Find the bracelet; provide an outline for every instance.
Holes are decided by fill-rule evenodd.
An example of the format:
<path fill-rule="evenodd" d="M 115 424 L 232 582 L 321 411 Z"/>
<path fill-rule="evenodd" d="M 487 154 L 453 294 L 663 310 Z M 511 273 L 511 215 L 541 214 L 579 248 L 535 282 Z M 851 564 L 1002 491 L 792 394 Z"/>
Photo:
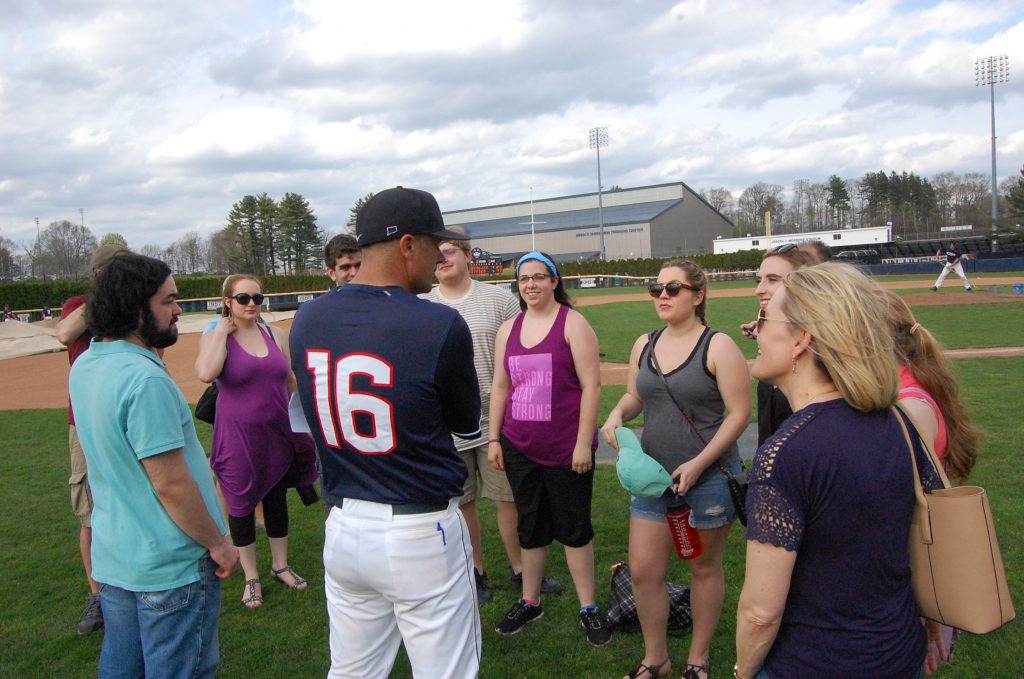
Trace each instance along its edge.
<path fill-rule="evenodd" d="M 744 678 L 740 676 L 738 672 L 738 662 L 734 667 L 733 671 L 734 673 L 734 679 L 742 679 Z"/>
<path fill-rule="evenodd" d="M 499 443 L 500 441 L 500 440 L 496 438 L 494 439 L 488 439 L 487 443 L 490 444 L 495 443 Z"/>

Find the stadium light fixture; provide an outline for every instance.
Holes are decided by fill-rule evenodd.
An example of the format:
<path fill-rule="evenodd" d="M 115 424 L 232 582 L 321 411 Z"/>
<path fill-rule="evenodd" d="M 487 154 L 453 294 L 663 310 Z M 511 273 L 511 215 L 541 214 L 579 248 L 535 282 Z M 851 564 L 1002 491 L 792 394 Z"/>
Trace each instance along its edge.
<path fill-rule="evenodd" d="M 1009 81 L 1009 59 L 1007 55 L 998 55 L 975 60 L 975 66 L 976 86 L 988 85 L 990 89 L 991 135 L 991 191 L 992 195 L 991 212 L 992 223 L 991 228 L 994 235 L 997 231 L 998 203 L 996 152 L 994 89 L 995 84 Z"/>
<path fill-rule="evenodd" d="M 598 189 L 598 208 L 599 226 L 600 260 L 606 261 L 605 239 L 603 217 L 602 184 L 601 175 L 600 148 L 608 146 L 608 131 L 606 125 L 589 129 L 589 145 L 591 149 L 596 149 L 597 155 Z"/>

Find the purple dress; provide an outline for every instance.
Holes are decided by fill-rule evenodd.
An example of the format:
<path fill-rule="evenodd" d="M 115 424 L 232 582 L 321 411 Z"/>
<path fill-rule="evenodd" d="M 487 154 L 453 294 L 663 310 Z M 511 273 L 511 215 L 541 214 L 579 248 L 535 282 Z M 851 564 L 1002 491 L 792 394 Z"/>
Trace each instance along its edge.
<path fill-rule="evenodd" d="M 252 356 L 239 345 L 233 334 L 227 337 L 225 365 L 217 379 L 218 395 L 210 464 L 217 478 L 231 516 L 247 516 L 271 489 L 284 479 L 290 488 L 311 485 L 318 477 L 313 440 L 308 434 L 296 434 L 291 431 L 287 412 L 288 396 L 286 385 L 289 367 L 282 352 L 267 330 L 257 325 L 269 350 L 265 357 Z"/>

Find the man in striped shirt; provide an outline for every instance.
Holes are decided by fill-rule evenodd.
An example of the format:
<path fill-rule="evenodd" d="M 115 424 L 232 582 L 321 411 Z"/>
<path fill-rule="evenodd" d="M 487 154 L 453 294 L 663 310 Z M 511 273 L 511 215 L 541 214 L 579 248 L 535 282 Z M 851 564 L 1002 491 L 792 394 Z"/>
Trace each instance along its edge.
<path fill-rule="evenodd" d="M 481 437 L 470 440 L 454 437 L 456 446 L 467 466 L 468 471 L 463 494 L 459 501 L 461 510 L 469 528 L 474 555 L 475 575 L 479 602 L 486 603 L 492 596 L 484 566 L 479 517 L 476 502 L 478 477 L 481 485 L 481 495 L 495 502 L 498 527 L 509 561 L 511 585 L 521 586 L 522 569 L 520 548 L 517 531 L 517 513 L 508 481 L 504 471 L 495 470 L 487 461 L 488 417 L 491 384 L 493 376 L 495 336 L 502 323 L 521 312 L 517 298 L 505 289 L 471 279 L 468 265 L 472 258 L 470 240 L 441 241 L 439 248 L 444 260 L 438 263 L 435 273 L 440 285 L 421 297 L 456 309 L 468 325 L 473 339 L 474 361 L 481 393 L 482 410 Z M 556 580 L 545 576 L 542 582 L 542 593 L 551 594 L 560 592 L 563 586 Z M 453 226 L 448 231 L 466 233 L 461 227 Z"/>

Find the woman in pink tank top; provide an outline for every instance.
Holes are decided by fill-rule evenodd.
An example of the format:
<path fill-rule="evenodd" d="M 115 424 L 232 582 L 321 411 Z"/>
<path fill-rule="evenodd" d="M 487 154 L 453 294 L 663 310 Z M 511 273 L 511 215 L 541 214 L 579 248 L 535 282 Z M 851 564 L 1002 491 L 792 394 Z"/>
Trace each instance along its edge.
<path fill-rule="evenodd" d="M 495 362 L 490 409 L 491 432 L 501 433 L 488 441 L 488 459 L 495 468 L 506 471 L 518 513 L 517 530 L 522 552 L 523 575 L 522 595 L 495 629 L 498 634 L 514 634 L 541 617 L 540 587 L 549 545 L 555 540 L 561 541 L 580 604 L 579 622 L 589 642 L 598 646 L 608 642 L 611 634 L 596 606 L 592 524 L 590 514 L 597 417 L 600 395 L 599 349 L 595 333 L 581 314 L 573 310 L 554 262 L 544 253 L 530 252 L 517 262 L 518 289 L 523 313 L 501 325 L 495 341 Z"/>
<path fill-rule="evenodd" d="M 976 461 L 980 431 L 973 423 L 959 396 L 959 386 L 942 353 L 942 347 L 927 329 L 917 322 L 909 306 L 902 297 L 891 291 L 883 290 L 888 306 L 887 322 L 893 337 L 897 359 L 900 365 L 900 383 L 899 400 L 914 416 L 922 436 L 931 438 L 936 453 L 950 477 L 963 482 L 967 480 Z M 934 672 L 941 661 L 950 660 L 958 631 L 931 621 L 925 621 L 929 641 L 924 670 L 927 675 Z"/>

